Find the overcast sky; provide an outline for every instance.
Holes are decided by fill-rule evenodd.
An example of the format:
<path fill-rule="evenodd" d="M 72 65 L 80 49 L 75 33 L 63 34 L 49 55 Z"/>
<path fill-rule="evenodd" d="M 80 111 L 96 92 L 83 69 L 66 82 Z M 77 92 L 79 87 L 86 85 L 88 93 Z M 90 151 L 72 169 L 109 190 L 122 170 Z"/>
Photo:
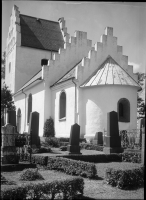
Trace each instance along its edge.
<path fill-rule="evenodd" d="M 137 3 L 131 2 L 127 3 L 105 2 L 99 2 L 61 1 L 2 1 L 2 52 L 5 50 L 9 24 L 13 5 L 17 5 L 21 14 L 23 14 L 36 17 L 54 21 L 58 21 L 59 18 L 63 16 L 66 21 L 66 24 L 68 33 L 73 37 L 75 30 L 86 31 L 87 33 L 87 38 L 92 40 L 92 46 L 94 46 L 94 43 L 100 41 L 100 37 L 104 32 L 105 27 L 109 26 L 114 28 L 114 34 L 118 39 L 118 45 L 123 46 L 123 54 L 128 56 L 129 65 L 131 63 L 134 67 L 134 72 L 140 71 L 141 72 L 145 72 L 146 64 L 146 3 L 144 2 Z"/>

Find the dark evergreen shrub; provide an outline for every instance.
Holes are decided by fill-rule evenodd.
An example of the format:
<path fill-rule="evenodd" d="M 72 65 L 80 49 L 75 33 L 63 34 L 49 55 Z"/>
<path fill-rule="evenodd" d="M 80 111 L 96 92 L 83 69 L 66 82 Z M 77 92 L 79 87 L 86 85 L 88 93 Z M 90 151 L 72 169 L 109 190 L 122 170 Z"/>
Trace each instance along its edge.
<path fill-rule="evenodd" d="M 50 117 L 51 118 L 47 119 L 44 125 L 44 132 L 43 137 L 54 137 L 55 135 L 54 126 L 54 122 L 52 118 Z"/>

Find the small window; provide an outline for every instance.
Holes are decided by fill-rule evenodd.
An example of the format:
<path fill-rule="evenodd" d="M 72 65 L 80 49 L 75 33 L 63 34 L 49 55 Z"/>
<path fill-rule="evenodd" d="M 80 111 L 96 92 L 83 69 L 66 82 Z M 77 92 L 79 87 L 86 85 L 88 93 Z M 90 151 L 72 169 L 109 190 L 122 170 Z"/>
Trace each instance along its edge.
<path fill-rule="evenodd" d="M 65 119 L 66 117 L 66 93 L 63 91 L 60 96 L 59 110 L 60 111 L 59 114 L 59 119 Z"/>
<path fill-rule="evenodd" d="M 28 99 L 28 107 L 27 118 L 27 122 L 29 125 L 30 114 L 32 111 L 32 94 L 29 94 Z"/>
<path fill-rule="evenodd" d="M 128 99 L 124 98 L 123 98 L 119 100 L 118 103 L 117 107 L 119 108 L 117 108 L 118 112 L 118 116 L 119 122 L 130 122 L 130 103 Z"/>
<path fill-rule="evenodd" d="M 11 61 L 9 64 L 9 74 L 11 71 Z"/>

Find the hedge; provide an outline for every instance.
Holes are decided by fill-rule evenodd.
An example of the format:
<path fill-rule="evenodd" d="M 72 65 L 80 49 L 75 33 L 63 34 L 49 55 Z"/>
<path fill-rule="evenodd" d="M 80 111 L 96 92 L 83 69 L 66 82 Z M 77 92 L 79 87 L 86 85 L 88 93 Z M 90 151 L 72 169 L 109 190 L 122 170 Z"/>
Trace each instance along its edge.
<path fill-rule="evenodd" d="M 51 170 L 55 170 L 65 172 L 67 174 L 74 175 L 78 175 L 83 177 L 94 178 L 96 177 L 97 173 L 96 167 L 95 164 L 91 163 L 90 163 L 79 161 L 72 160 L 64 158 L 58 157 L 48 157 L 48 160 L 47 169 Z"/>
<path fill-rule="evenodd" d="M 125 152 L 121 154 L 122 156 L 122 161 L 127 162 L 137 163 L 141 163 L 141 153 L 139 152 Z"/>
<path fill-rule="evenodd" d="M 31 157 L 31 163 L 42 165 L 45 165 L 46 167 L 48 160 L 48 156 L 44 156 L 32 154 Z M 30 154 L 24 154 L 24 157 L 21 157 L 21 161 L 30 161 Z"/>
<path fill-rule="evenodd" d="M 59 155 L 55 157 L 60 157 L 76 160 L 78 160 L 86 162 L 102 163 L 105 162 L 121 162 L 122 160 L 122 156 L 119 154 L 98 154 L 94 155 Z"/>
<path fill-rule="evenodd" d="M 139 168 L 124 170 L 119 170 L 111 168 L 108 168 L 106 171 L 106 179 L 107 183 L 113 186 L 115 186 L 121 189 L 130 189 L 136 187 L 138 187 L 144 184 L 144 167 L 139 167 Z"/>
<path fill-rule="evenodd" d="M 99 151 L 103 151 L 104 146 L 103 148 L 103 146 L 95 145 L 87 143 L 81 143 L 80 145 L 81 149 L 94 150 Z"/>
<path fill-rule="evenodd" d="M 78 197 L 78 194 L 83 195 L 84 183 L 84 182 L 83 178 L 71 178 L 73 179 L 69 179 L 61 181 L 46 182 L 34 183 L 24 184 L 20 186 L 13 186 L 8 188 L 2 189 L 1 194 L 1 199 L 45 199 L 74 199 Z"/>

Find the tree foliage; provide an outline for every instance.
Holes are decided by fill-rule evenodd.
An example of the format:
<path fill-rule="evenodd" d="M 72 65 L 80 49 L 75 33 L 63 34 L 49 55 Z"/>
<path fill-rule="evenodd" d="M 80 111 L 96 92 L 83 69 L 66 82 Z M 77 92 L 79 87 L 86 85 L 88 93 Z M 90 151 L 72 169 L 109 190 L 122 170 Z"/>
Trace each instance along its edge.
<path fill-rule="evenodd" d="M 8 108 L 10 110 L 15 110 L 15 107 L 11 91 L 8 87 L 8 86 L 5 85 L 7 84 L 4 84 L 1 90 L 1 112 L 3 112 L 5 108 Z"/>
<path fill-rule="evenodd" d="M 1 79 L 5 79 L 5 70 L 6 56 L 6 52 L 4 51 L 2 56 L 3 56 L 1 59 Z"/>
<path fill-rule="evenodd" d="M 143 98 L 141 98 L 140 94 L 144 89 L 145 91 L 145 84 L 144 86 L 146 77 L 145 73 L 136 72 L 138 73 L 136 73 L 138 76 L 138 83 L 141 87 L 142 88 L 138 91 L 137 98 L 137 118 L 139 119 L 145 117 L 145 102 Z"/>

